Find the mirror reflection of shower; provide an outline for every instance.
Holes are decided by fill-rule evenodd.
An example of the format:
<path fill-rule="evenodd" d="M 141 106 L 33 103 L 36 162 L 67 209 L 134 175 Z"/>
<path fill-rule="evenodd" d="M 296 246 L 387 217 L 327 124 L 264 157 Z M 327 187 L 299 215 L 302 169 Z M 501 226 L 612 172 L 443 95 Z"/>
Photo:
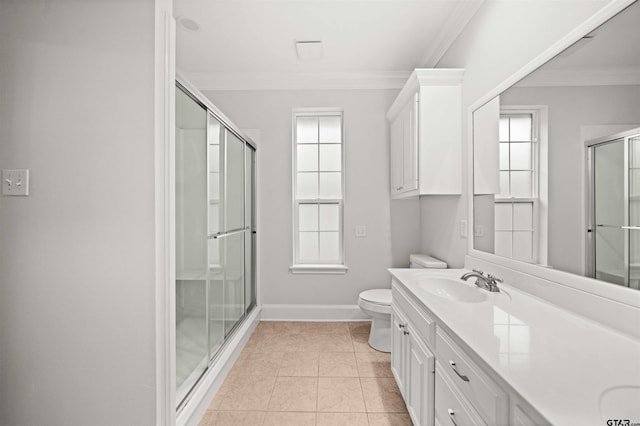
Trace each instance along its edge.
<path fill-rule="evenodd" d="M 588 235 L 587 256 L 588 271 L 591 276 L 597 279 L 636 289 L 640 289 L 640 127 L 629 131 L 587 142 L 587 174 L 588 190 L 587 231 Z"/>

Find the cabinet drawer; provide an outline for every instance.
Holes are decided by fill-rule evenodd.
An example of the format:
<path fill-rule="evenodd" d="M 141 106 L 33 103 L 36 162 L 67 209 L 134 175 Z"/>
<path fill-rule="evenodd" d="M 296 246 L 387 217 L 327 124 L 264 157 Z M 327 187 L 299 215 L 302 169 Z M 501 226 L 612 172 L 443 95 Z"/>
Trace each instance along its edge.
<path fill-rule="evenodd" d="M 417 334 L 421 337 L 428 347 L 433 348 L 435 344 L 435 336 L 436 324 L 435 320 L 422 309 L 418 307 L 415 303 L 411 301 L 409 296 L 394 282 L 392 285 L 392 305 L 398 310 L 403 313 L 409 323 L 413 324 Z"/>
<path fill-rule="evenodd" d="M 436 422 L 443 426 L 458 426 L 481 425 L 486 425 L 482 418 L 477 414 L 461 394 L 455 391 L 455 386 L 442 370 L 443 366 L 437 360 L 436 364 L 435 381 L 435 412 Z"/>
<path fill-rule="evenodd" d="M 495 381 L 482 371 L 442 329 L 438 328 L 436 335 L 436 357 L 445 373 L 478 412 L 485 422 L 492 425 L 506 425 L 508 421 L 508 396 Z"/>

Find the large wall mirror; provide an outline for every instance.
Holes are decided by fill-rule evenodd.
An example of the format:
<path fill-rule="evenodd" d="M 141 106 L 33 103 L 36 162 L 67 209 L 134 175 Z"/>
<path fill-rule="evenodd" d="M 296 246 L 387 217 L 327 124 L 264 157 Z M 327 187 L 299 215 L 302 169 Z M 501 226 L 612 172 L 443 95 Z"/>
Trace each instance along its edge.
<path fill-rule="evenodd" d="M 473 249 L 522 262 L 593 278 L 626 287 L 640 290 L 640 1 L 636 1 L 528 75 L 473 112 L 473 204 L 474 226 Z"/>

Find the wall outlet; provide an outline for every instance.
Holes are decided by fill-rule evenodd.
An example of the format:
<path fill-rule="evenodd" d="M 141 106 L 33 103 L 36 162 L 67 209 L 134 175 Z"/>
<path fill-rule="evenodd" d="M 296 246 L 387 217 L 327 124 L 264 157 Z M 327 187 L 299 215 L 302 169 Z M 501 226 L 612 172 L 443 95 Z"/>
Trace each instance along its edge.
<path fill-rule="evenodd" d="M 29 169 L 4 169 L 2 172 L 2 195 L 13 196 L 29 196 Z"/>
<path fill-rule="evenodd" d="M 483 237 L 484 235 L 484 226 L 482 225 L 476 225 L 474 231 L 474 236 L 479 237 Z"/>
<path fill-rule="evenodd" d="M 468 225 L 467 220 L 461 220 L 459 226 L 460 237 L 465 238 L 467 238 L 468 234 Z"/>
<path fill-rule="evenodd" d="M 359 238 L 363 238 L 367 236 L 367 230 L 366 226 L 362 225 L 356 225 L 355 228 L 355 236 Z"/>

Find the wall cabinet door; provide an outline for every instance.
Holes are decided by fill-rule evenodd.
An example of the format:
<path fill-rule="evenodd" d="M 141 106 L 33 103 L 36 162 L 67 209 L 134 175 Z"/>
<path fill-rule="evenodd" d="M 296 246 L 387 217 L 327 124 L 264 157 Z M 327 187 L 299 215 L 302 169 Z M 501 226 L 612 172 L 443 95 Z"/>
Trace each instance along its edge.
<path fill-rule="evenodd" d="M 417 118 L 418 110 L 418 94 L 416 94 L 411 102 L 408 103 L 403 114 L 404 118 L 403 125 L 403 192 L 418 190 L 418 123 Z"/>
<path fill-rule="evenodd" d="M 390 176 L 391 192 L 392 196 L 402 193 L 403 179 L 403 124 L 402 117 L 399 117 L 391 123 L 390 128 Z"/>
<path fill-rule="evenodd" d="M 418 189 L 418 145 L 417 102 L 417 94 L 406 105 L 390 126 L 391 181 L 391 195 L 400 197 Z"/>

